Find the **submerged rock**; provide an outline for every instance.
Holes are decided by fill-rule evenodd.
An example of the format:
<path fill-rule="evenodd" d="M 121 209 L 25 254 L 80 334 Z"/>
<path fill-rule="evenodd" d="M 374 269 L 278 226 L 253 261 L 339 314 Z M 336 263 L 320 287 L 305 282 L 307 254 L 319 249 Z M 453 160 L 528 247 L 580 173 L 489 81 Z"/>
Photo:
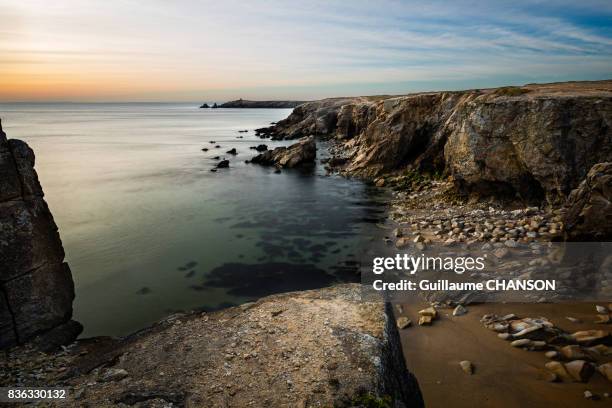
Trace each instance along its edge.
<path fill-rule="evenodd" d="M 215 166 L 218 168 L 228 168 L 229 166 L 229 160 L 222 160 Z"/>

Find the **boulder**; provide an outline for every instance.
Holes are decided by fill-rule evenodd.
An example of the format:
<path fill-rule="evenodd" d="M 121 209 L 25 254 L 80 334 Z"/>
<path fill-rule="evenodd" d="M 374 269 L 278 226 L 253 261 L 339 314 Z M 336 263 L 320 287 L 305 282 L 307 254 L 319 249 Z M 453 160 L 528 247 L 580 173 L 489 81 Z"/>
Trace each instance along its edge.
<path fill-rule="evenodd" d="M 222 160 L 218 162 L 216 166 L 218 168 L 228 168 L 229 166 L 229 160 Z"/>
<path fill-rule="evenodd" d="M 597 371 L 609 381 L 612 382 L 612 363 L 604 363 L 606 364 L 602 364 L 597 367 Z"/>
<path fill-rule="evenodd" d="M 564 218 L 565 234 L 567 240 L 574 241 L 612 241 L 612 162 L 597 164 L 592 167 L 583 181 L 570 195 L 566 203 L 567 210 Z"/>
<path fill-rule="evenodd" d="M 260 154 L 254 157 L 251 161 L 253 163 L 265 165 L 273 165 L 285 168 L 292 168 L 302 165 L 314 163 L 316 156 L 316 145 L 314 137 L 306 137 L 288 147 L 279 147 L 272 150 L 267 150 Z"/>
<path fill-rule="evenodd" d="M 72 315 L 72 302 L 74 298 L 74 286 L 70 269 L 64 261 L 64 252 L 58 230 L 43 195 L 43 191 L 34 168 L 35 158 L 33 151 L 23 141 L 7 139 L 0 122 L 0 230 L 2 234 L 0 242 L 0 329 L 0 348 L 27 342 L 35 338 L 42 339 L 47 332 L 50 338 L 43 343 L 56 343 L 50 339 L 62 339 L 62 343 L 71 342 L 83 329 L 78 323 L 68 324 Z M 62 331 L 69 335 L 62 336 Z"/>
<path fill-rule="evenodd" d="M 587 362 L 583 360 L 574 360 L 564 365 L 567 371 L 574 380 L 578 382 L 587 382 L 593 374 L 595 370 L 592 364 Z"/>
<path fill-rule="evenodd" d="M 155 325 L 125 339 L 116 341 L 112 347 L 93 349 L 84 357 L 75 352 L 70 381 L 71 387 L 88 387 L 77 406 L 111 406 L 148 400 L 155 394 L 164 401 L 187 407 L 339 407 L 360 406 L 358 402 L 365 397 L 374 401 L 390 401 L 383 406 L 404 407 L 424 407 L 417 381 L 406 368 L 399 335 L 391 306 L 381 298 L 375 302 L 362 302 L 360 284 L 346 284 L 323 289 L 269 296 L 252 303 L 211 313 L 195 313 L 174 315 Z M 105 368 L 96 373 L 92 368 L 103 364 Z"/>

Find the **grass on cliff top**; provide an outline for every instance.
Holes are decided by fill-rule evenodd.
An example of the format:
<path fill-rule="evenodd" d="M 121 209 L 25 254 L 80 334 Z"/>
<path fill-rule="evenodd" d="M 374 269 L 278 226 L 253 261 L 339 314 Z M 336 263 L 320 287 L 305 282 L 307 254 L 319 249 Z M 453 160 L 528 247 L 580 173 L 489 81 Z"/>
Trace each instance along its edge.
<path fill-rule="evenodd" d="M 494 94 L 500 96 L 519 96 L 526 93 L 530 92 L 530 90 L 528 89 L 523 88 L 514 86 L 509 86 L 505 87 L 502 87 L 495 90 Z"/>

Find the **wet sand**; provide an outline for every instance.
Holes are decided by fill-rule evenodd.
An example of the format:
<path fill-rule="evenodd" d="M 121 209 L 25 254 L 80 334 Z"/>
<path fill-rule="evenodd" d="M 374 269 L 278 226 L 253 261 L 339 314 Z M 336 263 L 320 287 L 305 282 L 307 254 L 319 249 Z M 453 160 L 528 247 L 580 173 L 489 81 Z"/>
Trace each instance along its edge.
<path fill-rule="evenodd" d="M 508 342 L 497 338 L 496 333 L 485 328 L 480 320 L 484 314 L 493 313 L 501 315 L 513 313 L 520 317 L 547 317 L 558 327 L 570 333 L 580 330 L 595 329 L 610 329 L 610 325 L 593 324 L 596 315 L 593 302 L 576 304 L 484 304 L 467 306 L 469 312 L 464 316 L 452 317 L 452 309 L 439 309 L 440 315 L 431 327 L 414 325 L 418 320 L 417 311 L 428 305 L 422 304 L 403 305 L 403 314 L 395 310 L 396 315 L 408 316 L 414 324 L 410 327 L 400 331 L 407 367 L 418 379 L 427 407 L 471 407 L 511 408 L 522 407 L 568 407 L 612 406 L 612 398 L 602 398 L 605 392 L 612 394 L 612 384 L 597 373 L 586 383 L 550 383 L 540 377 L 540 372 L 548 360 L 542 351 L 528 351 L 511 347 Z M 461 360 L 470 360 L 476 367 L 473 375 L 465 374 L 458 365 Z M 602 397 L 600 401 L 586 400 L 583 394 L 586 389 Z M 571 323 L 565 316 L 580 318 L 583 323 Z M 604 357 L 599 363 L 612 360 Z"/>

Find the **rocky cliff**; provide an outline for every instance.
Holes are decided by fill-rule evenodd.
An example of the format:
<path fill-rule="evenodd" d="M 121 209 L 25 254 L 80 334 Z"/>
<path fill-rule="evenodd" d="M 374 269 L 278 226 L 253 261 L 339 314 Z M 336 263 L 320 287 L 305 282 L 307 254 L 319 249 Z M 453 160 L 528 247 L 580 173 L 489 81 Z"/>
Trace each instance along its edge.
<path fill-rule="evenodd" d="M 272 127 L 259 130 L 261 135 L 275 139 L 289 139 L 312 135 L 335 139 L 339 144 L 335 154 L 341 156 L 343 165 L 339 170 L 348 175 L 371 179 L 390 172 L 421 171 L 444 173 L 452 176 L 458 188 L 467 193 L 517 196 L 529 200 L 543 200 L 558 204 L 579 184 L 594 164 L 612 160 L 612 81 L 549 84 L 466 91 L 425 93 L 393 97 L 387 96 L 327 99 L 298 106 L 289 117 Z"/>
<path fill-rule="evenodd" d="M 565 226 L 565 239 L 572 241 L 612 241 L 612 163 L 599 163 L 592 167 L 587 176 L 570 195 L 566 203 L 567 211 L 563 221 Z"/>
<path fill-rule="evenodd" d="M 70 270 L 64 259 L 64 253 L 57 227 L 43 197 L 43 192 L 34 169 L 34 152 L 21 140 L 8 140 L 0 125 L 0 349 L 36 338 L 45 348 L 56 342 L 72 341 L 81 330 L 80 324 L 71 321 L 74 287 Z"/>
<path fill-rule="evenodd" d="M 405 366 L 399 335 L 391 307 L 381 301 L 368 303 L 361 300 L 361 287 L 357 284 L 348 284 L 323 289 L 270 296 L 256 302 L 211 313 L 194 313 L 174 315 L 151 327 L 123 339 L 101 338 L 81 341 L 58 354 L 51 355 L 41 361 L 15 351 L 8 357 L 8 367 L 16 359 L 28 362 L 28 370 L 36 372 L 42 366 L 46 378 L 39 380 L 48 386 L 59 384 L 70 387 L 73 406 L 167 406 L 171 403 L 179 407 L 263 407 L 423 407 L 423 402 L 418 383 Z M 20 378 L 31 378 L 22 372 Z"/>

